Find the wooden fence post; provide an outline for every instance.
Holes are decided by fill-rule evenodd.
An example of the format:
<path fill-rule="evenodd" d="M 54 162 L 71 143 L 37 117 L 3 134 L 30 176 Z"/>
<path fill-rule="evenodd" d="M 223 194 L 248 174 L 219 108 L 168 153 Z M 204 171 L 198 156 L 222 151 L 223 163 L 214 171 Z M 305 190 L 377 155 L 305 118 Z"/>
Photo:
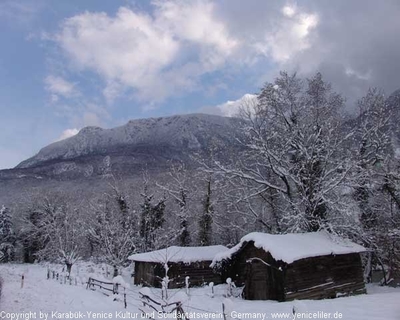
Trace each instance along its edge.
<path fill-rule="evenodd" d="M 185 277 L 185 282 L 186 294 L 189 295 L 189 289 L 190 281 L 189 283 L 190 277 L 188 276 Z"/>
<path fill-rule="evenodd" d="M 113 286 L 113 294 L 118 294 L 118 283 L 115 283 Z"/>
<path fill-rule="evenodd" d="M 89 276 L 88 282 L 87 280 L 87 285 L 86 289 L 89 289 L 90 285 L 91 278 Z"/>
<path fill-rule="evenodd" d="M 227 320 L 227 316 L 225 312 L 225 307 L 224 303 L 222 303 L 222 307 L 223 315 L 224 320 Z"/>
<path fill-rule="evenodd" d="M 232 290 L 233 288 L 234 283 L 233 285 L 232 280 L 231 278 L 227 278 L 226 281 L 227 285 L 228 283 L 227 292 L 227 297 L 231 297 L 233 294 Z"/>

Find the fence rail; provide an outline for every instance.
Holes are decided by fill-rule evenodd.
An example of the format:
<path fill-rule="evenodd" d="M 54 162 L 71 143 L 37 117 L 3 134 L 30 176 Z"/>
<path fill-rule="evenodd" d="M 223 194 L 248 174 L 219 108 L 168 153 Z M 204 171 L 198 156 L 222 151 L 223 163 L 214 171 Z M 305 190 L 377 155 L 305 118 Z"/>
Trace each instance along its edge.
<path fill-rule="evenodd" d="M 100 288 L 101 289 L 114 293 L 118 293 L 119 292 L 115 292 L 115 287 L 114 283 L 110 282 L 106 282 L 95 279 L 90 277 L 87 282 L 87 286 L 86 289 L 95 289 L 96 286 Z"/>
<path fill-rule="evenodd" d="M 159 312 L 160 310 L 157 308 L 161 308 L 162 313 L 168 314 L 172 314 L 176 313 L 178 319 L 185 320 L 189 320 L 186 316 L 186 314 L 183 309 L 182 306 L 182 302 L 178 301 L 170 303 L 162 302 L 157 301 L 149 296 L 140 292 L 139 292 L 142 303 L 144 308 L 139 308 L 140 312 L 141 310 L 143 314 L 146 314 L 145 307 L 149 308 L 154 311 Z M 172 309 L 168 310 L 169 307 L 172 307 Z"/>
<path fill-rule="evenodd" d="M 118 295 L 120 286 L 118 284 L 111 282 L 107 282 L 95 279 L 96 278 L 89 277 L 86 288 L 87 289 L 95 290 L 96 285 L 99 289 L 104 290 L 110 292 L 114 295 Z M 125 287 L 123 287 L 123 293 L 121 293 L 123 296 L 124 301 L 124 305 L 125 309 L 127 307 L 126 292 Z M 109 294 L 104 293 L 108 296 Z"/>
<path fill-rule="evenodd" d="M 123 298 L 124 308 L 127 309 L 127 296 L 129 296 L 129 305 L 135 307 L 143 313 L 144 313 L 147 308 L 158 313 L 170 314 L 176 316 L 177 319 L 184 320 L 189 320 L 183 308 L 185 307 L 181 301 L 166 302 L 164 299 L 160 300 L 156 297 L 145 294 L 139 291 L 138 293 L 134 292 L 128 288 L 121 284 L 96 279 L 90 276 L 87 281 L 79 281 L 79 285 L 85 285 L 87 290 L 91 290 L 95 291 L 98 289 L 102 293 L 108 296 L 114 296 L 118 295 Z M 47 271 L 47 279 L 53 279 L 60 282 L 62 284 L 73 284 L 78 285 L 77 277 L 72 277 L 71 275 L 48 268 Z M 115 296 L 114 300 L 120 301 L 123 299 L 118 299 Z M 0 296 L 1 294 L 1 277 L 0 279 Z M 189 291 L 187 287 L 185 291 Z M 150 319 L 152 318 L 146 317 Z"/>

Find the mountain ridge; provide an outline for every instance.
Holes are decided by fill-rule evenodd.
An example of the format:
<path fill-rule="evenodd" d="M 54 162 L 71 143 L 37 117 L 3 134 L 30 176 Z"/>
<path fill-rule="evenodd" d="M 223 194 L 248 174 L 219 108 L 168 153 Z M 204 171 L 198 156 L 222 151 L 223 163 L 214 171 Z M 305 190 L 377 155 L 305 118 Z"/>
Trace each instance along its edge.
<path fill-rule="evenodd" d="M 144 146 L 162 146 L 172 148 L 185 148 L 190 151 L 197 151 L 206 148 L 211 140 L 218 144 L 226 140 L 230 142 L 234 143 L 232 137 L 238 133 L 236 125 L 240 120 L 236 118 L 229 118 L 215 115 L 199 114 L 190 114 L 186 115 L 177 115 L 168 117 L 164 117 L 130 120 L 124 125 L 115 128 L 105 129 L 98 127 L 86 127 L 80 130 L 78 134 L 63 140 L 55 142 L 44 147 L 34 156 L 21 162 L 14 169 L 32 168 L 51 160 L 71 160 L 78 157 L 99 153 L 103 154 L 108 152 L 115 153 L 116 149 L 120 151 L 125 147 L 127 152 L 133 146 L 137 147 Z M 228 138 L 228 134 L 233 135 Z"/>

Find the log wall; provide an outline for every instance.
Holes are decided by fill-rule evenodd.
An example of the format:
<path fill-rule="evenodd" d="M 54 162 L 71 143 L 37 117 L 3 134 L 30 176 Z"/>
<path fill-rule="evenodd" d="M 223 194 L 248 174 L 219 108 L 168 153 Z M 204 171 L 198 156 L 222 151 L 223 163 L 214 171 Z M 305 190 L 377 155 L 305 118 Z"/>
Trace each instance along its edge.
<path fill-rule="evenodd" d="M 186 276 L 189 276 L 190 286 L 200 286 L 207 283 L 214 282 L 214 284 L 218 284 L 222 283 L 221 275 L 215 273 L 213 269 L 209 267 L 212 261 L 203 261 L 189 264 L 179 263 L 169 263 L 169 268 L 168 275 L 170 279 L 169 288 L 178 288 L 185 287 L 185 280 Z M 165 276 L 165 271 L 163 265 L 159 263 L 147 262 L 135 262 L 135 270 L 134 285 L 142 285 L 161 288 L 161 279 Z"/>
<path fill-rule="evenodd" d="M 186 264 L 182 263 L 176 264 L 172 264 L 169 271 L 169 277 L 172 278 L 172 282 L 170 284 L 170 288 L 178 288 L 185 287 L 185 280 L 186 276 L 189 276 L 190 286 L 201 286 L 210 282 L 214 282 L 214 284 L 218 284 L 222 283 L 222 279 L 220 275 L 214 272 L 214 270 L 210 267 L 211 261 L 203 261 L 201 262 Z"/>
<path fill-rule="evenodd" d="M 317 299 L 332 298 L 343 295 L 361 294 L 366 292 L 363 275 L 363 271 L 360 254 L 356 253 L 340 255 L 333 255 L 314 257 L 298 260 L 291 264 L 287 264 L 281 261 L 276 261 L 270 253 L 255 247 L 253 241 L 246 244 L 228 261 L 223 264 L 221 271 L 223 278 L 231 277 L 235 282 L 237 286 L 244 286 L 244 298 L 250 300 L 272 300 L 285 301 L 297 299 Z"/>
<path fill-rule="evenodd" d="M 161 265 L 156 263 L 148 262 L 135 262 L 135 266 L 134 285 L 141 285 L 153 287 L 159 287 L 161 286 L 160 282 L 162 277 L 163 277 Z"/>
<path fill-rule="evenodd" d="M 334 298 L 338 296 L 366 293 L 363 275 L 363 270 L 360 256 L 357 252 L 352 254 L 334 255 L 316 257 L 298 260 L 287 266 L 285 274 L 285 300 L 304 299 L 315 299 Z"/>
<path fill-rule="evenodd" d="M 274 260 L 270 253 L 258 248 L 254 247 L 253 243 L 249 242 L 244 245 L 242 249 L 238 252 L 228 264 L 224 266 L 225 271 L 222 271 L 222 276 L 224 280 L 229 277 L 235 282 L 236 286 L 244 286 L 244 290 L 243 293 L 246 300 L 273 300 L 284 301 L 284 274 L 283 270 L 284 264 Z"/>

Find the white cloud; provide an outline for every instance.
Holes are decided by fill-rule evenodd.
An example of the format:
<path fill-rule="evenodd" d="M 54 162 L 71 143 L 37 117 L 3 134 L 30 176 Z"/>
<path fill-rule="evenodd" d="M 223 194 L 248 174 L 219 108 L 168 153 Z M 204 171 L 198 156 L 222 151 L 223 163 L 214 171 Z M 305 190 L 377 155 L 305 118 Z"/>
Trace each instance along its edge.
<path fill-rule="evenodd" d="M 120 8 L 114 18 L 102 13 L 91 13 L 87 12 L 67 19 L 62 28 L 61 32 L 57 37 L 59 43 L 69 56 L 79 68 L 92 70 L 100 74 L 110 86 L 106 89 L 107 93 L 107 98 L 111 99 L 115 94 L 115 87 L 120 84 L 140 90 L 144 90 L 148 83 L 153 83 L 162 69 L 172 62 L 179 49 L 179 43 L 165 30 L 155 25 L 152 17 L 144 13 L 136 13 L 126 8 Z"/>
<path fill-rule="evenodd" d="M 75 87 L 75 84 L 67 81 L 61 77 L 52 75 L 50 75 L 45 78 L 44 83 L 45 81 L 46 90 L 50 92 L 51 94 L 51 100 L 52 102 L 56 102 L 59 100 L 59 96 L 62 96 L 66 98 L 69 98 L 73 96 L 77 95 L 78 92 Z"/>
<path fill-rule="evenodd" d="M 283 7 L 282 10 L 283 15 L 284 15 L 290 18 L 294 16 L 296 12 L 296 8 L 295 6 L 287 5 Z"/>
<path fill-rule="evenodd" d="M 226 66 L 252 65 L 254 57 L 269 58 L 279 64 L 284 63 L 298 53 L 310 47 L 310 32 L 317 27 L 319 19 L 316 13 L 307 13 L 302 8 L 292 5 L 278 6 L 274 16 L 270 18 L 269 26 L 249 37 L 248 34 L 235 34 L 227 20 L 222 19 L 218 12 L 218 3 L 205 0 L 184 1 L 180 0 L 152 1 L 154 10 L 152 14 L 123 7 L 119 8 L 114 17 L 105 13 L 87 12 L 74 16 L 64 21 L 59 32 L 54 38 L 65 52 L 75 67 L 81 70 L 90 70 L 100 75 L 104 81 L 103 97 L 111 104 L 117 97 L 128 92 L 146 104 L 146 108 L 151 109 L 158 102 L 169 96 L 200 89 L 199 83 L 204 75 L 220 70 Z"/>
<path fill-rule="evenodd" d="M 78 69 L 87 69 L 96 72 L 104 79 L 106 86 L 102 94 L 110 102 L 127 89 L 132 89 L 140 99 L 148 101 L 159 100 L 183 90 L 190 90 L 195 88 L 197 77 L 214 70 L 225 63 L 226 59 L 237 47 L 238 43 L 228 32 L 223 23 L 214 18 L 214 4 L 208 1 L 165 1 L 152 3 L 155 7 L 153 16 L 143 12 L 137 12 L 122 6 L 113 17 L 103 13 L 83 13 L 67 19 L 63 24 L 60 32 L 56 35 L 55 39 Z"/>
<path fill-rule="evenodd" d="M 360 80 L 370 80 L 371 78 L 371 70 L 367 70 L 369 71 L 365 73 L 361 73 L 355 70 L 350 67 L 346 67 L 348 68 L 345 68 L 345 74 L 350 77 L 354 76 Z"/>
<path fill-rule="evenodd" d="M 72 129 L 68 129 L 64 130 L 60 136 L 56 141 L 60 141 L 71 137 L 77 134 L 78 134 L 79 130 L 75 128 L 70 128 Z"/>
<path fill-rule="evenodd" d="M 214 4 L 207 1 L 194 1 L 190 2 L 186 1 L 160 1 L 155 3 L 158 7 L 157 16 L 157 21 L 180 39 L 199 44 L 202 46 L 210 46 L 216 49 L 223 55 L 229 55 L 235 48 L 238 44 L 237 40 L 231 37 L 225 25 L 214 17 Z"/>
<path fill-rule="evenodd" d="M 319 22 L 319 16 L 315 13 L 306 13 L 299 11 L 296 7 L 285 6 L 282 10 L 282 16 L 275 20 L 274 27 L 266 32 L 264 39 L 256 42 L 255 47 L 260 53 L 270 57 L 276 62 L 283 63 L 289 60 L 296 54 L 311 47 L 310 36 L 311 31 L 315 29 Z"/>
<path fill-rule="evenodd" d="M 55 103 L 59 101 L 59 96 L 56 94 L 51 94 L 50 99 L 52 103 Z"/>
<path fill-rule="evenodd" d="M 323 6 L 318 2 L 274 1 L 255 1 L 245 5 L 239 0 L 223 0 L 219 1 L 197 0 L 190 1 L 174 0 L 159 1 L 154 0 L 148 12 L 122 6 L 115 15 L 95 12 L 82 13 L 65 20 L 57 34 L 44 38 L 57 42 L 72 63 L 67 64 L 81 70 L 90 70 L 104 79 L 103 95 L 109 103 L 121 96 L 134 97 L 149 108 L 153 108 L 166 97 L 196 90 L 204 90 L 208 80 L 227 83 L 228 91 L 231 78 L 246 74 L 245 85 L 259 85 L 264 81 L 272 79 L 279 70 L 296 71 L 306 76 L 318 70 L 323 72 L 327 80 L 334 82 L 340 91 L 354 95 L 352 88 L 363 88 L 371 85 L 394 89 L 399 73 L 397 63 L 389 64 L 384 61 L 395 61 L 399 48 L 395 30 L 399 27 L 398 15 L 400 7 L 390 1 L 381 6 L 374 6 L 372 0 L 367 0 L 368 6 L 356 0 L 350 4 L 345 1 L 336 1 Z"/>
<path fill-rule="evenodd" d="M 103 95 L 108 103 L 111 104 L 124 90 L 124 86 L 118 82 L 114 81 L 108 81 L 107 85 L 106 86 L 102 91 Z"/>
<path fill-rule="evenodd" d="M 231 117 L 236 116 L 240 114 L 241 109 L 249 110 L 251 111 L 257 103 L 257 95 L 249 94 L 244 94 L 240 99 L 232 101 L 228 101 L 224 103 L 217 106 L 216 107 L 220 112 L 223 116 Z"/>

